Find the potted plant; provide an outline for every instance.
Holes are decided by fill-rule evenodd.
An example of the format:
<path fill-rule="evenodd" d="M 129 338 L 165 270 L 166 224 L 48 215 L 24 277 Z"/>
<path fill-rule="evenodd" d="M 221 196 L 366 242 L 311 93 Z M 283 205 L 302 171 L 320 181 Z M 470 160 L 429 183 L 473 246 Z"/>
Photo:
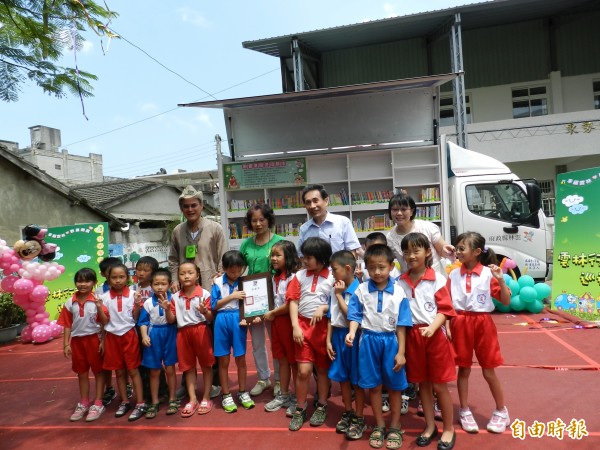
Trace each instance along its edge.
<path fill-rule="evenodd" d="M 18 322 L 22 316 L 23 310 L 13 302 L 11 293 L 0 293 L 0 343 L 5 343 L 16 339 L 18 330 Z"/>

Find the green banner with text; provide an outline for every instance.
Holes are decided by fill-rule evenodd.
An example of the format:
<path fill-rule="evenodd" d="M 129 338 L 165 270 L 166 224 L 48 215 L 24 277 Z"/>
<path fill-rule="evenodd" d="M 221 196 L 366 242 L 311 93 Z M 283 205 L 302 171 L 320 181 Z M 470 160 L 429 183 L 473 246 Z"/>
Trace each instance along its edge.
<path fill-rule="evenodd" d="M 298 158 L 294 159 L 261 161 L 225 164 L 223 168 L 225 181 L 225 189 L 229 191 L 237 190 L 265 188 L 270 187 L 303 186 L 306 184 L 306 163 L 305 158 Z"/>
<path fill-rule="evenodd" d="M 553 271 L 552 290 L 553 308 L 561 310 L 598 313 L 600 309 L 600 233 L 598 232 L 600 221 L 600 167 L 559 174 L 557 179 Z"/>

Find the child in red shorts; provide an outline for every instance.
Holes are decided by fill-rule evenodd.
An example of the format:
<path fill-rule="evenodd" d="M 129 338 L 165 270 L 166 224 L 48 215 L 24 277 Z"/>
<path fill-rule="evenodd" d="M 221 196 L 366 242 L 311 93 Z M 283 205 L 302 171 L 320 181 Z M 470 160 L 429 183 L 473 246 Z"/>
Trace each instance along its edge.
<path fill-rule="evenodd" d="M 401 248 L 409 270 L 399 278 L 398 283 L 409 297 L 413 326 L 407 331 L 406 354 L 406 369 L 408 382 L 418 383 L 425 417 L 425 428 L 417 438 L 417 446 L 425 447 L 439 434 L 435 420 L 433 391 L 435 392 L 442 412 L 443 424 L 443 431 L 438 442 L 438 450 L 449 450 L 454 447 L 456 436 L 453 424 L 453 405 L 447 383 L 456 380 L 456 374 L 451 344 L 447 338 L 444 326 L 446 320 L 456 316 L 446 284 L 446 278 L 432 269 L 432 252 L 429 240 L 423 233 L 409 233 L 401 240 Z"/>
<path fill-rule="evenodd" d="M 481 234 L 474 232 L 467 232 L 457 236 L 456 255 L 463 265 L 450 273 L 447 283 L 457 315 L 451 322 L 450 335 L 456 355 L 456 363 L 459 367 L 458 372 L 457 385 L 460 403 L 459 417 L 462 428 L 469 433 L 478 433 L 478 426 L 468 406 L 468 384 L 474 351 L 496 404 L 496 408 L 487 426 L 488 431 L 494 433 L 503 433 L 510 422 L 508 411 L 505 405 L 502 387 L 494 369 L 503 364 L 496 327 L 490 314 L 495 308 L 492 299 L 495 298 L 505 305 L 510 303 L 511 293 L 503 277 L 502 269 L 496 265 L 495 252 L 485 246 L 485 240 Z"/>
<path fill-rule="evenodd" d="M 112 265 L 107 271 L 110 290 L 102 295 L 97 301 L 99 319 L 104 326 L 105 332 L 104 355 L 104 370 L 116 370 L 117 387 L 121 398 L 121 402 L 114 417 L 123 417 L 130 409 L 126 388 L 126 376 L 128 372 L 132 381 L 136 398 L 136 405 L 127 420 L 134 421 L 142 417 L 145 413 L 146 408 L 143 397 L 142 380 L 138 369 L 141 364 L 140 342 L 135 326 L 139 317 L 141 306 L 141 297 L 128 287 L 129 276 L 127 268 L 123 263 Z"/>
<path fill-rule="evenodd" d="M 64 327 L 64 357 L 72 359 L 72 369 L 78 375 L 80 395 L 81 399 L 69 420 L 78 421 L 87 413 L 86 421 L 90 422 L 99 418 L 103 413 L 105 408 L 102 403 L 105 376 L 102 368 L 101 339 L 101 325 L 98 321 L 97 305 L 93 290 L 97 282 L 97 277 L 94 270 L 87 268 L 82 268 L 74 275 L 74 281 L 77 291 L 64 305 L 57 322 Z M 90 388 L 88 375 L 90 368 L 94 375 L 96 384 L 94 404 L 90 406 L 89 393 Z"/>
<path fill-rule="evenodd" d="M 301 428 L 306 418 L 307 410 L 306 398 L 310 377 L 315 365 L 317 373 L 317 381 L 318 401 L 314 412 L 310 420 L 311 426 L 319 426 L 325 422 L 327 409 L 327 398 L 329 386 L 328 371 L 330 360 L 326 350 L 327 320 L 322 320 L 328 309 L 328 298 L 333 285 L 333 278 L 328 268 L 329 261 L 332 254 L 331 245 L 325 240 L 314 236 L 305 240 L 300 248 L 304 258 L 305 269 L 298 271 L 290 282 L 286 295 L 289 307 L 295 345 L 295 356 L 298 367 L 298 373 L 296 383 L 297 406 L 289 426 L 290 431 L 296 431 Z"/>
<path fill-rule="evenodd" d="M 286 301 L 287 288 L 294 275 L 301 266 L 295 245 L 291 241 L 282 240 L 273 245 L 271 251 L 271 268 L 276 272 L 273 276 L 274 296 L 274 309 L 264 314 L 264 319 L 271 322 L 271 333 L 272 355 L 279 363 L 279 372 L 281 391 L 273 400 L 265 404 L 265 410 L 269 412 L 277 411 L 283 407 L 290 408 L 295 402 L 293 396 L 290 392 L 290 379 L 297 379 L 297 368 L 295 356 L 295 349 L 289 312 L 289 305 Z"/>

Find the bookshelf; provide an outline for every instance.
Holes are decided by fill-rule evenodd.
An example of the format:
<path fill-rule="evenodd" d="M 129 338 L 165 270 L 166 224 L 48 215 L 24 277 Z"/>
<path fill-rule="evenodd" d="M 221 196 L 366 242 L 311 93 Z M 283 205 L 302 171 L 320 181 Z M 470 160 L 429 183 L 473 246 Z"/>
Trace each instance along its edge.
<path fill-rule="evenodd" d="M 417 204 L 417 218 L 434 221 L 440 226 L 444 215 L 442 205 L 443 198 L 442 165 L 439 160 L 439 148 L 435 146 L 408 148 L 306 156 L 306 184 L 324 184 L 330 198 L 329 212 L 344 215 L 352 221 L 360 239 L 374 231 L 385 232 L 394 226 L 388 216 L 387 209 L 389 200 L 396 191 L 403 190 L 412 196 Z M 227 218 L 231 248 L 238 248 L 244 238 L 251 236 L 243 223 L 247 208 L 257 201 L 265 201 L 273 208 L 276 216 L 276 227 L 273 231 L 296 243 L 300 225 L 309 220 L 300 195 L 303 186 L 274 187 L 226 192 Z"/>

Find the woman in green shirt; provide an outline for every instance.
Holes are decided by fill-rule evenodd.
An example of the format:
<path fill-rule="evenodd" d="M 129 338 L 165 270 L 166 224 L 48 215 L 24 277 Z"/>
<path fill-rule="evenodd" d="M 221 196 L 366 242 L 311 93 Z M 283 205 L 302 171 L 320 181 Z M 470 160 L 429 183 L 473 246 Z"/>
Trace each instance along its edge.
<path fill-rule="evenodd" d="M 272 209 L 267 204 L 255 204 L 249 208 L 245 218 L 245 223 L 255 235 L 242 242 L 240 249 L 248 268 L 248 275 L 270 271 L 270 255 L 272 246 L 284 238 L 272 232 L 275 225 L 275 216 Z M 263 391 L 271 386 L 269 364 L 266 346 L 265 327 L 265 321 L 251 325 L 250 329 L 253 351 L 253 355 L 258 374 L 258 382 L 250 392 L 252 396 L 260 395 Z M 278 380 L 278 371 L 275 366 L 275 393 L 277 393 Z"/>

